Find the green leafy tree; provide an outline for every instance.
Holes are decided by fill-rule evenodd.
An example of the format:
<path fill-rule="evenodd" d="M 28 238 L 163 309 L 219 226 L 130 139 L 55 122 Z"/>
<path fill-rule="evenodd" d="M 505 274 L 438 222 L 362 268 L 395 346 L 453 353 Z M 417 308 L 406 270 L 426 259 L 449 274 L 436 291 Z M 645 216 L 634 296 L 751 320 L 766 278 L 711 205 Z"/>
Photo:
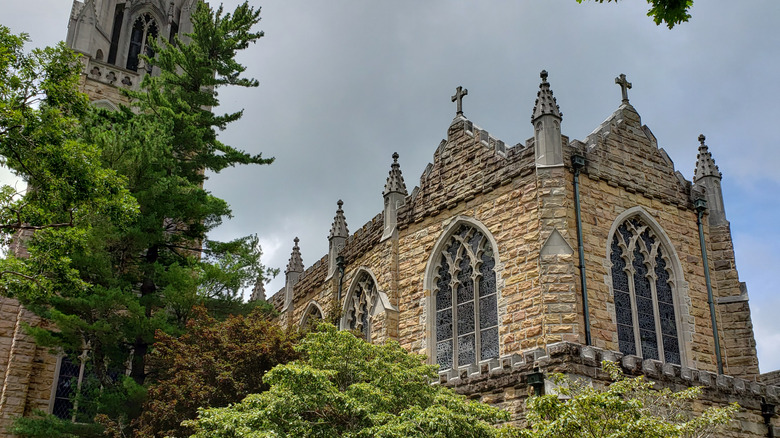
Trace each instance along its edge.
<path fill-rule="evenodd" d="M 693 0 L 646 0 L 651 6 L 647 14 L 658 25 L 665 23 L 670 30 L 676 25 L 688 21 L 691 17 L 689 11 L 693 4 Z M 619 0 L 594 0 L 599 3 L 617 1 Z M 578 3 L 582 3 L 585 0 L 577 0 Z"/>
<path fill-rule="evenodd" d="M 221 322 L 208 315 L 204 307 L 197 308 L 187 324 L 187 332 L 179 338 L 160 332 L 150 362 L 151 368 L 156 370 L 155 381 L 149 388 L 148 397 L 141 416 L 135 423 L 136 437 L 189 437 L 194 431 L 180 423 L 196 418 L 198 407 L 222 407 L 239 402 L 249 394 L 265 391 L 268 387 L 263 381 L 264 374 L 277 364 L 286 363 L 298 357 L 293 347 L 299 336 L 297 331 L 286 331 L 270 320 L 273 311 L 267 306 L 257 308 L 247 316 L 232 316 Z"/>
<path fill-rule="evenodd" d="M 421 356 L 407 353 L 396 341 L 374 346 L 345 331 L 338 331 L 333 325 L 321 324 L 316 332 L 309 333 L 296 348 L 303 355 L 303 359 L 277 366 L 265 375 L 264 380 L 271 388 L 266 392 L 249 395 L 240 403 L 228 407 L 202 410 L 198 419 L 184 423 L 196 431 L 194 437 L 202 438 L 319 437 L 497 437 L 506 431 L 493 425 L 508 420 L 508 413 L 481 403 L 467 400 L 447 388 L 430 383 L 437 377 L 436 366 L 426 365 Z"/>
<path fill-rule="evenodd" d="M 62 44 L 25 53 L 24 45 L 28 40 L 27 34 L 13 35 L 7 27 L 0 25 L 0 164 L 12 171 L 28 187 L 22 188 L 5 185 L 0 188 L 0 243 L 7 246 L 14 242 L 14 250 L 24 240 L 30 257 L 19 258 L 11 256 L 0 260 L 0 290 L 4 295 L 16 297 L 26 302 L 42 301 L 61 290 L 83 290 L 86 285 L 63 248 L 82 246 L 88 229 L 95 220 L 110 221 L 120 228 L 135 217 L 137 205 L 125 186 L 125 179 L 114 170 L 103 166 L 100 148 L 81 139 L 80 128 L 91 110 L 86 96 L 76 91 L 80 66 L 75 55 Z"/>
<path fill-rule="evenodd" d="M 92 108 L 84 95 L 76 92 L 81 63 L 63 46 L 23 53 L 24 36 L 17 37 L 0 27 L 0 153 L 3 163 L 29 182 L 30 190 L 23 194 L 4 187 L 0 193 L 0 230 L 7 242 L 22 230 L 27 257 L 8 256 L 0 262 L 0 292 L 20 299 L 27 307 L 50 321 L 51 327 L 29 327 L 39 344 L 68 353 L 74 362 L 85 349 L 90 383 L 82 386 L 78 399 L 77 420 L 89 422 L 97 414 L 128 432 L 133 417 L 139 414 L 150 370 L 147 359 L 156 332 L 182 334 L 193 304 L 203 303 L 225 314 L 245 310 L 239 292 L 268 271 L 259 263 L 260 251 L 256 235 L 221 243 L 207 239 L 207 233 L 232 214 L 227 204 L 204 189 L 205 175 L 239 164 L 268 164 L 273 160 L 251 155 L 218 141 L 217 132 L 241 117 L 241 112 L 218 114 L 211 111 L 219 106 L 218 91 L 227 86 L 257 87 L 257 80 L 244 77 L 244 67 L 235 61 L 236 54 L 263 35 L 251 29 L 259 20 L 259 12 L 244 3 L 229 14 L 201 3 L 192 16 L 193 31 L 186 41 L 154 42 L 156 57 L 147 60 L 161 74 L 145 76 L 139 92 L 131 93 L 134 107 L 112 112 Z M 40 430 L 55 424 L 49 420 Z M 62 437 L 70 434 L 60 427 Z M 130 376 L 124 376 L 129 363 Z"/>
<path fill-rule="evenodd" d="M 517 431 L 515 436 L 525 438 L 560 438 L 581 437 L 604 438 L 612 437 L 631 438 L 700 438 L 711 436 L 721 427 L 727 424 L 739 408 L 736 404 L 723 407 L 710 407 L 698 416 L 692 414 L 693 403 L 701 396 L 701 387 L 693 387 L 676 392 L 666 388 L 654 390 L 654 384 L 643 377 L 626 378 L 615 363 L 603 362 L 604 367 L 614 382 L 605 388 L 597 388 L 586 382 L 558 375 L 554 377 L 557 388 L 556 393 L 530 398 L 527 404 L 526 418 L 530 428 Z"/>

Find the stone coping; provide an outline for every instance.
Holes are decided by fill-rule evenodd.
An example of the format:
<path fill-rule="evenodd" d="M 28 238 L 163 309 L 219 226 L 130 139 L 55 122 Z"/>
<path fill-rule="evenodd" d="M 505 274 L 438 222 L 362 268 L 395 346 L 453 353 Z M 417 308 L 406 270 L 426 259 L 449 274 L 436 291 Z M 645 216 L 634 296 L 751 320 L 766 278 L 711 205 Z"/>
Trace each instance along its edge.
<path fill-rule="evenodd" d="M 593 377 L 597 371 L 601 369 L 601 361 L 607 360 L 619 363 L 625 375 L 634 376 L 643 375 L 652 380 L 663 382 L 679 383 L 688 386 L 702 386 L 721 393 L 759 397 L 764 397 L 769 402 L 780 405 L 780 386 L 769 385 L 727 375 L 719 375 L 710 371 L 699 370 L 651 359 L 646 359 L 636 356 L 570 342 L 557 342 L 542 348 L 527 350 L 520 353 L 492 359 L 480 363 L 440 372 L 438 383 L 451 387 L 476 384 L 500 377 L 522 375 L 522 381 L 526 381 L 524 375 L 537 369 L 543 371 L 548 367 L 569 363 L 593 368 Z M 517 385 L 521 380 L 514 379 Z"/>

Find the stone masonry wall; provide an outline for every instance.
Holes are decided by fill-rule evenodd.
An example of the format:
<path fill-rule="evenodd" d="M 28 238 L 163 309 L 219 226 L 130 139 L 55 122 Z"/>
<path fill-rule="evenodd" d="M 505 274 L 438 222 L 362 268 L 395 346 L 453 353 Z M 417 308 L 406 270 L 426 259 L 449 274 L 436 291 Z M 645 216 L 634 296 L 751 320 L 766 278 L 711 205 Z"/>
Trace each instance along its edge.
<path fill-rule="evenodd" d="M 28 414 L 37 409 L 48 411 L 57 358 L 35 344 L 35 340 L 24 331 L 24 324 L 35 325 L 41 324 L 41 319 L 23 307 L 14 299 L 1 297 L 0 302 L 0 361 L 0 378 L 2 378 L 0 390 L 0 436 L 4 436 L 5 431 L 17 417 Z"/>
<path fill-rule="evenodd" d="M 730 225 L 726 225 L 710 227 L 710 239 L 711 257 L 713 268 L 711 272 L 712 280 L 717 287 L 714 291 L 717 307 L 719 323 L 719 329 L 722 334 L 721 347 L 724 364 L 724 371 L 728 374 L 738 376 L 749 376 L 755 379 L 759 374 L 756 344 L 754 336 L 747 291 L 744 283 L 740 283 L 737 271 Z"/>
<path fill-rule="evenodd" d="M 586 165 L 580 180 L 584 244 L 593 344 L 597 347 L 614 350 L 618 349 L 610 273 L 611 265 L 607 257 L 610 240 L 609 231 L 618 215 L 630 208 L 639 207 L 662 228 L 668 236 L 681 266 L 683 279 L 676 286 L 681 302 L 677 303 L 684 329 L 679 335 L 690 367 L 714 372 L 716 364 L 712 331 L 696 218 L 688 193 L 690 186 L 676 171 L 663 150 L 658 148 L 652 133 L 642 125 L 638 115 L 629 105 L 622 107 L 583 142 L 573 142 L 575 148 L 586 157 Z M 756 373 L 742 366 L 736 366 L 725 371 L 729 374 L 754 378 Z M 738 365 L 755 359 L 755 349 L 737 354 L 743 362 L 735 361 Z M 713 254 L 714 245 L 709 238 L 710 230 L 705 225 L 705 240 L 709 242 L 708 253 Z M 742 332 L 745 328 L 744 319 L 731 325 L 742 325 Z M 723 339 L 723 321 L 719 320 L 720 332 Z M 737 274 L 733 268 L 727 275 L 731 277 Z M 727 348 L 735 347 L 735 342 L 730 342 Z M 715 273 L 711 258 L 710 270 Z"/>
<path fill-rule="evenodd" d="M 433 324 L 428 317 L 433 278 L 426 278 L 429 260 L 435 244 L 449 231 L 455 229 L 460 220 L 476 220 L 488 229 L 498 248 L 495 271 L 497 276 L 500 354 L 504 355 L 544 343 L 544 322 L 539 280 L 539 248 L 540 242 L 537 194 L 538 184 L 533 171 L 534 149 L 520 146 L 504 149 L 503 144 L 466 120 L 456 119 L 450 127 L 447 138 L 436 151 L 433 164 L 429 166 L 421 179 L 419 188 L 415 190 L 399 213 L 399 272 L 400 310 L 399 332 L 401 344 L 411 351 L 433 357 L 433 348 L 431 344 Z"/>

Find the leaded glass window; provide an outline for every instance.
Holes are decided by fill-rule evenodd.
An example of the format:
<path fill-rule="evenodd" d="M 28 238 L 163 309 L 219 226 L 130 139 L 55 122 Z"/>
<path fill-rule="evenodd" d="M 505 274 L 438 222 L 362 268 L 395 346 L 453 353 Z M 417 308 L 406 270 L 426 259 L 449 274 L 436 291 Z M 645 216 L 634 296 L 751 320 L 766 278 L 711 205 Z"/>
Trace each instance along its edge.
<path fill-rule="evenodd" d="M 142 53 L 150 57 L 154 56 L 154 52 L 149 44 L 149 39 L 157 38 L 158 34 L 158 25 L 149 13 L 138 16 L 134 23 L 131 31 L 130 44 L 126 68 L 130 70 L 137 71 L 139 63 L 139 57 Z"/>
<path fill-rule="evenodd" d="M 324 319 L 323 315 L 319 307 L 312 302 L 307 309 L 302 320 L 301 325 L 303 327 L 310 327 L 314 326 Z"/>
<path fill-rule="evenodd" d="M 495 259 L 490 242 L 480 231 L 464 223 L 448 241 L 438 258 L 434 288 L 436 314 L 435 319 L 436 359 L 441 369 L 456 368 L 499 356 L 497 292 L 496 288 Z"/>
<path fill-rule="evenodd" d="M 673 287 L 664 247 L 660 244 L 660 240 L 645 223 L 635 216 L 627 220 L 620 225 L 612 238 L 610 259 L 619 348 L 622 353 L 641 356 L 646 359 L 655 359 L 670 363 L 681 364 L 681 357 L 678 336 Z"/>
<path fill-rule="evenodd" d="M 376 285 L 371 275 L 363 270 L 358 276 L 352 293 L 348 299 L 346 305 L 346 328 L 357 331 L 363 334 L 365 340 L 370 340 L 371 311 L 376 301 L 377 295 Z"/>

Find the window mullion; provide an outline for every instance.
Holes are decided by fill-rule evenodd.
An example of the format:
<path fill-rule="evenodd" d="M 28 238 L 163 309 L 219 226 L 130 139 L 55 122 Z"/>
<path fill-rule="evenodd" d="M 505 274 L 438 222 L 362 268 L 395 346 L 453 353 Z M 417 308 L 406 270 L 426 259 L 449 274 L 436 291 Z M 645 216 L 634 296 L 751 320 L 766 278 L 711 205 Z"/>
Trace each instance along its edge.
<path fill-rule="evenodd" d="M 640 357 L 642 357 L 642 341 L 639 326 L 639 317 L 636 299 L 635 278 L 635 270 L 633 266 L 633 251 L 627 249 L 628 259 L 626 265 L 628 271 L 627 274 L 632 315 L 632 327 L 634 334 L 635 354 Z M 631 246 L 627 244 L 627 248 L 630 248 Z M 639 242 L 634 241 L 635 245 Z"/>

